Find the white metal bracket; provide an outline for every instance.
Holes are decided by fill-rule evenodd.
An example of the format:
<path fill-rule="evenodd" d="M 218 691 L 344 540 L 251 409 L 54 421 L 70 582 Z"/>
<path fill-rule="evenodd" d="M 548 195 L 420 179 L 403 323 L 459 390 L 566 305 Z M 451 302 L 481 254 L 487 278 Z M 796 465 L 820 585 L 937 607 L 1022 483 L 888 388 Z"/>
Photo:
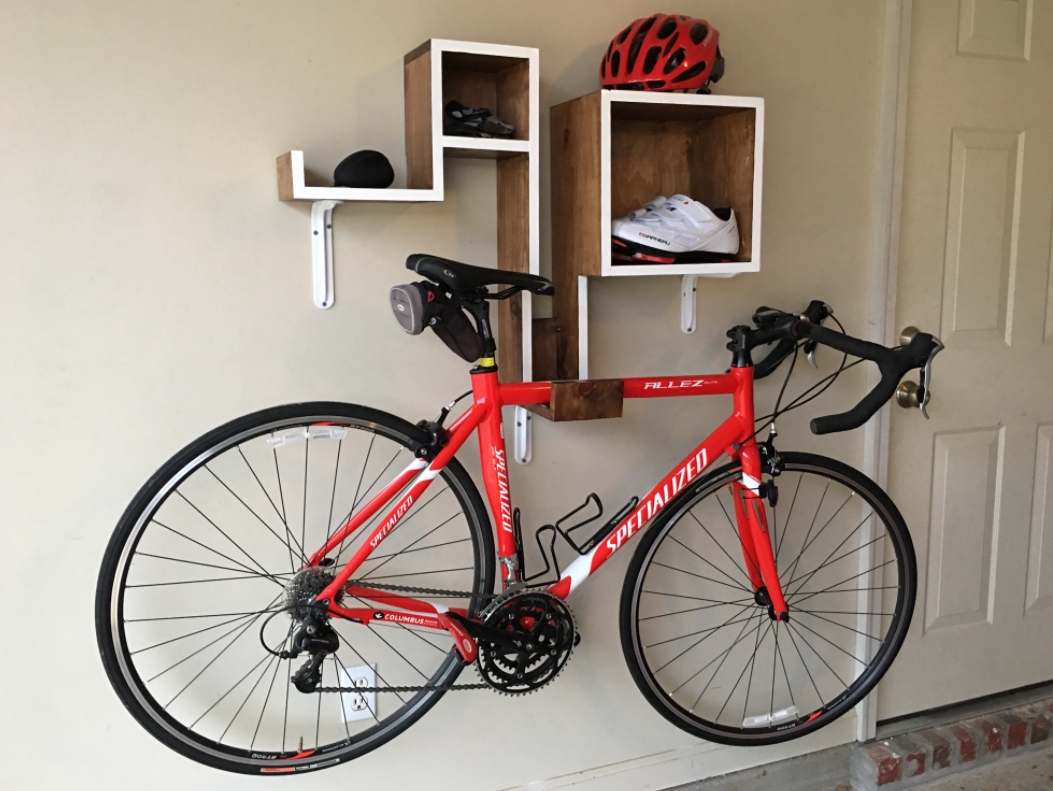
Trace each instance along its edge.
<path fill-rule="evenodd" d="M 681 303 L 681 331 L 686 334 L 692 334 L 696 331 L 697 319 L 696 282 L 699 275 L 693 274 L 688 274 L 682 276 Z"/>
<path fill-rule="evenodd" d="M 313 294 L 315 305 L 322 309 L 329 309 L 334 303 L 333 244 L 332 219 L 333 210 L 342 201 L 330 200 L 319 200 L 312 203 L 311 218 L 312 242 Z"/>
<path fill-rule="evenodd" d="M 520 464 L 528 464 L 532 457 L 532 413 L 522 406 L 515 406 L 514 411 L 514 460 Z"/>
<path fill-rule="evenodd" d="M 682 276 L 681 299 L 681 331 L 686 334 L 694 334 L 697 325 L 696 281 L 699 277 L 727 279 L 739 273 L 732 272 L 730 273 L 713 273 L 687 274 Z"/>

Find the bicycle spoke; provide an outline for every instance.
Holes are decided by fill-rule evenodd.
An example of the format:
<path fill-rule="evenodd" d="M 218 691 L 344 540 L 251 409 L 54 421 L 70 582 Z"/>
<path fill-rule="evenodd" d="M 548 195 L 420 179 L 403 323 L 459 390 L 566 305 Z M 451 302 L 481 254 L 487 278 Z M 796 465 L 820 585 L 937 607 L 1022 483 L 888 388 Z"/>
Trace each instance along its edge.
<path fill-rule="evenodd" d="M 803 667 L 816 693 L 820 706 L 822 706 L 825 702 L 823 696 L 819 691 L 816 683 L 807 664 L 804 659 L 796 640 L 793 635 L 793 630 L 788 630 L 787 632 L 796 651 Z"/>
<path fill-rule="evenodd" d="M 681 635 L 654 643 L 644 645 L 644 648 L 649 649 L 701 634 L 707 634 L 728 626 L 732 626 L 743 621 L 738 621 L 732 620 L 714 627 L 710 627 Z M 753 617 L 752 613 L 746 620 Z M 748 607 L 744 607 L 740 609 L 748 609 Z"/>
<path fill-rule="evenodd" d="M 697 707 L 699 702 L 713 683 L 713 679 L 717 677 L 717 673 L 719 673 L 722 666 L 723 668 L 724 661 L 731 655 L 731 651 L 729 650 L 720 661 L 720 663 L 714 671 L 705 687 L 704 686 L 698 696 L 698 700 L 694 701 Z M 757 624 L 749 634 L 760 634 L 760 628 L 763 622 L 758 614 L 757 619 Z M 719 712 L 713 719 L 714 723 L 718 720 L 723 712 L 723 707 L 721 707 Z M 724 706 L 728 706 L 728 700 L 724 701 Z M 738 678 L 742 680 L 742 673 L 739 673 Z M 746 668 L 743 665 L 742 672 L 746 672 Z M 733 687 L 731 693 L 735 694 L 735 688 Z M 735 687 L 738 687 L 738 681 L 735 681 Z M 742 640 L 736 640 L 736 645 Z M 753 621 L 753 615 L 749 620 Z M 695 710 L 693 706 L 691 710 Z M 730 694 L 728 699 L 731 699 Z"/>
<path fill-rule="evenodd" d="M 367 452 L 362 466 L 354 494 L 352 498 L 352 505 L 351 509 L 348 513 L 339 523 L 342 527 L 348 521 L 353 513 L 359 501 L 359 494 L 366 470 L 376 437 L 376 434 L 371 434 Z M 338 562 L 343 550 L 345 541 L 347 536 L 341 538 L 337 552 L 335 556 Z"/>
<path fill-rule="evenodd" d="M 696 671 L 677 687 L 669 693 L 670 697 L 680 690 L 722 657 L 726 657 L 735 646 L 743 639 L 750 635 L 743 635 L 748 625 L 752 619 L 747 619 L 743 624 L 742 628 L 730 646 Z M 701 698 L 701 694 L 694 704 L 695 706 Z M 713 673 L 719 672 L 719 666 Z M 759 625 L 754 628 L 759 628 Z"/>
<path fill-rule="evenodd" d="M 804 550 L 808 546 L 810 538 L 820 511 L 827 495 L 831 483 L 828 479 L 824 488 L 822 495 L 814 513 L 804 540 L 802 544 L 802 551 L 798 555 L 791 565 L 788 573 L 791 578 L 796 569 L 797 565 Z M 784 537 L 786 532 L 784 529 Z"/>
<path fill-rule="evenodd" d="M 306 515 L 308 496 L 308 474 L 309 452 L 311 445 L 310 441 L 304 442 L 304 460 L 302 516 L 301 529 L 301 538 L 300 547 L 306 547 Z"/>
<path fill-rule="evenodd" d="M 791 701 L 791 705 L 796 708 L 796 702 L 794 698 L 790 681 L 786 667 L 784 658 L 781 651 L 778 640 L 778 634 L 780 623 L 777 621 L 775 630 L 776 632 L 776 653 L 783 671 L 788 693 Z M 774 678 L 773 680 L 773 690 L 774 688 Z M 774 665 L 773 670 L 774 673 Z"/>
<path fill-rule="evenodd" d="M 783 536 L 781 540 L 776 546 L 775 553 L 776 566 L 778 569 L 778 560 L 780 556 L 783 543 L 789 531 L 789 527 L 794 507 L 803 477 L 803 473 L 798 475 L 797 483 L 794 492 L 784 525 Z"/>
<path fill-rule="evenodd" d="M 866 663 L 861 660 L 855 655 L 846 650 L 830 640 L 801 621 L 797 620 L 795 625 L 807 630 L 850 658 L 857 663 L 866 666 Z M 804 639 L 800 632 L 797 633 Z M 864 635 L 875 639 L 869 635 Z M 850 627 L 842 627 L 847 629 Z M 857 631 L 853 629 L 850 631 Z"/>
<path fill-rule="evenodd" d="M 842 686 L 843 686 L 847 689 L 848 685 L 833 669 L 811 644 L 804 635 L 800 631 L 796 629 L 794 625 L 790 625 L 790 630 L 798 636 L 811 650 L 830 671 Z"/>
<path fill-rule="evenodd" d="M 804 580 L 797 587 L 798 589 L 802 588 L 822 569 L 854 554 L 876 543 L 885 539 L 885 535 L 881 535 L 876 537 L 870 541 L 855 548 L 835 559 L 831 559 L 832 555 L 840 549 L 848 539 L 858 531 L 866 521 L 870 519 L 873 514 L 871 514 L 843 541 L 832 551 L 822 563 L 810 572 L 805 574 L 798 578 L 787 583 L 785 587 L 788 587 L 799 580 Z"/>
<path fill-rule="evenodd" d="M 879 643 L 879 645 L 884 643 L 882 639 L 848 626 L 837 622 L 819 615 L 814 612 L 805 610 L 799 610 L 796 612 L 807 614 L 834 625 L 853 632 L 862 636 L 866 637 Z M 799 624 L 803 626 L 805 624 Z"/>
<path fill-rule="evenodd" d="M 214 657 L 172 698 L 162 707 L 166 711 L 176 699 L 177 699 L 209 669 L 228 649 L 242 637 L 258 618 L 258 616 L 243 626 L 242 626 L 233 639 Z"/>
<path fill-rule="evenodd" d="M 803 599 L 795 599 L 796 602 L 804 601 L 813 596 L 832 591 L 836 587 L 844 584 L 865 575 L 876 571 L 883 568 L 888 565 L 896 562 L 895 557 L 877 567 L 859 573 L 817 592 L 812 593 Z M 866 589 L 852 589 L 847 591 L 834 591 L 838 593 L 846 593 L 852 590 L 868 590 Z M 871 590 L 878 589 L 886 589 L 884 588 L 871 588 Z M 891 586 L 891 589 L 896 589 L 897 586 Z M 797 591 L 795 595 L 800 595 Z"/>
<path fill-rule="evenodd" d="M 334 466 L 334 470 L 329 511 L 326 522 L 327 528 L 326 545 L 332 536 L 333 530 L 332 516 L 335 504 L 335 500 L 340 461 L 343 443 L 342 437 L 338 442 L 338 447 Z"/>
<path fill-rule="evenodd" d="M 260 613 L 254 613 L 247 615 L 229 619 L 223 622 L 182 634 L 176 637 L 159 642 L 143 648 L 129 651 L 129 655 L 133 656 L 194 636 L 234 623 L 259 614 Z"/>
<path fill-rule="evenodd" d="M 711 604 L 693 608 L 655 615 L 640 618 L 639 621 L 643 622 L 671 616 L 707 610 L 722 606 L 730 606 L 737 602 L 750 601 L 752 600 L 736 600 L 736 602 L 719 602 L 715 604 Z"/>
<path fill-rule="evenodd" d="M 334 628 L 334 630 L 344 645 L 347 646 L 363 665 L 369 664 L 346 638 L 344 635 Z M 374 668 L 377 678 L 385 685 L 389 687 L 395 686 L 391 684 Z M 404 704 L 407 700 L 401 696 L 403 695 L 398 692 L 393 692 Z"/>
<path fill-rule="evenodd" d="M 415 540 L 404 549 L 399 552 L 394 553 L 386 560 L 378 566 L 363 575 L 364 578 L 368 577 L 384 566 L 388 562 L 433 533 L 463 513 L 459 512 L 449 518 Z M 418 508 L 412 513 L 406 516 L 397 527 L 402 527 L 448 489 L 448 487 L 444 487 Z"/>
<path fill-rule="evenodd" d="M 660 667 L 652 671 L 656 674 L 660 672 L 681 657 L 711 636 L 716 631 L 710 631 L 710 634 L 704 636 Z M 748 609 L 749 609 L 749 604 L 740 608 L 738 612 L 734 614 L 718 627 L 715 627 L 715 629 L 728 625 L 736 618 Z"/>
<path fill-rule="evenodd" d="M 255 747 L 255 743 L 270 699 L 277 676 L 282 664 L 285 660 L 279 657 L 275 665 L 270 684 L 261 709 L 249 748 L 250 752 Z M 291 639 L 294 623 L 290 620 L 290 625 L 285 640 L 280 644 L 286 647 Z M 283 751 L 284 749 L 284 737 L 283 739 Z"/>
<path fill-rule="evenodd" d="M 177 488 L 174 493 L 180 497 L 185 502 L 233 545 L 253 564 L 262 572 L 266 575 L 267 573 L 266 569 L 254 558 L 212 520 L 207 516 Z"/>
<path fill-rule="evenodd" d="M 239 569 L 180 558 L 158 555 L 146 552 L 138 551 L 135 556 L 161 560 L 214 569 L 226 571 L 234 573 L 250 573 L 254 576 L 264 577 L 273 581 L 277 581 L 271 574 L 261 574 L 254 572 L 241 572 Z"/>
<path fill-rule="evenodd" d="M 675 567 L 664 564 L 657 561 L 652 561 L 653 565 L 679 572 L 720 585 L 727 587 L 731 587 L 741 591 L 752 592 L 740 585 L 733 585 L 701 575 Z"/>
<path fill-rule="evenodd" d="M 725 572 L 710 561 L 693 550 L 670 533 L 669 538 L 677 544 L 684 548 L 694 556 L 705 563 L 728 579 L 735 585 L 742 586 L 741 582 Z M 748 581 L 748 577 L 745 579 Z"/>
<path fill-rule="evenodd" d="M 237 451 L 266 498 L 281 521 L 287 535 L 291 542 L 292 538 L 284 516 L 279 510 L 251 464 L 245 455 L 240 446 L 238 446 Z M 296 567 L 292 554 L 291 544 L 287 540 L 286 544 L 288 551 L 291 571 L 295 571 Z"/>
<path fill-rule="evenodd" d="M 731 562 L 733 567 L 744 575 L 746 583 L 752 587 L 752 583 L 749 578 L 748 574 L 742 571 L 741 567 L 739 565 L 723 546 L 710 532 L 701 521 L 697 518 L 693 512 L 689 510 L 688 513 L 695 521 L 717 545 L 723 553 Z M 670 533 L 670 539 L 677 540 Z M 696 554 L 692 550 L 688 550 Z M 678 540 L 677 543 L 681 543 Z"/>
<path fill-rule="evenodd" d="M 371 555 L 362 562 L 391 558 L 413 553 L 472 541 L 469 537 L 452 541 L 443 542 L 436 544 L 413 548 L 406 548 L 394 553 L 390 553 L 382 555 Z M 451 520 L 461 515 L 457 513 Z"/>
<path fill-rule="evenodd" d="M 291 552 L 292 547 L 288 541 L 282 539 L 274 529 L 253 509 L 221 478 L 211 469 L 207 463 L 203 467 L 242 505 L 284 546 Z M 303 560 L 307 560 L 301 543 L 297 548 L 298 553 Z M 290 535 L 290 540 L 295 541 L 295 538 Z"/>
<path fill-rule="evenodd" d="M 259 574 L 259 572 L 219 551 L 190 537 L 175 529 L 159 521 L 155 518 L 151 519 L 151 523 L 156 524 L 162 528 L 226 560 L 248 573 L 255 574 Z M 264 576 L 271 576 L 266 573 L 263 569 Z M 138 550 L 136 554 L 141 554 Z"/>
<path fill-rule="evenodd" d="M 756 668 L 756 658 L 760 648 L 772 627 L 770 620 L 763 634 L 755 644 L 754 652 L 750 660 L 750 669 L 744 702 L 742 720 L 746 719 L 750 692 L 752 688 L 752 683 L 754 672 Z"/>
<path fill-rule="evenodd" d="M 125 586 L 125 590 L 144 588 L 162 587 L 191 584 L 222 582 L 253 580 L 264 580 L 276 584 L 284 590 L 284 584 L 280 581 L 272 577 L 261 574 L 243 574 L 236 577 L 224 577 L 196 580 L 186 580 L 156 583 L 129 584 Z"/>

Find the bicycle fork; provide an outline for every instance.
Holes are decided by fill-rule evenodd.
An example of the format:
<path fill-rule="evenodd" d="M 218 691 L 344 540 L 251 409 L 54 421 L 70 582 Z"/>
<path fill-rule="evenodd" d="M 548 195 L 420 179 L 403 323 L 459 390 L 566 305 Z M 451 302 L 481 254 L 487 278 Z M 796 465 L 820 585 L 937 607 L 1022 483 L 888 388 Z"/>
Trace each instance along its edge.
<path fill-rule="evenodd" d="M 777 547 L 773 547 L 761 490 L 761 473 L 760 452 L 755 442 L 751 439 L 739 450 L 742 469 L 742 479 L 732 484 L 738 531 L 747 570 L 757 603 L 768 607 L 770 616 L 776 621 L 789 621 L 789 614 L 779 578 L 776 560 Z"/>

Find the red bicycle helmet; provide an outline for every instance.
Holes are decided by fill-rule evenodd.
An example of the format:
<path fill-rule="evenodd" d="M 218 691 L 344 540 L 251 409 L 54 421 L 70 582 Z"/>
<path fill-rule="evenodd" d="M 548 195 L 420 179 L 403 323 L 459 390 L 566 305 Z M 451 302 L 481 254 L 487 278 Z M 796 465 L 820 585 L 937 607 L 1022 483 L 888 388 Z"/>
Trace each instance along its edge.
<path fill-rule="evenodd" d="M 718 82 L 724 72 L 724 60 L 719 51 L 719 32 L 704 20 L 678 15 L 655 14 L 635 21 L 618 34 L 610 44 L 600 66 L 600 81 L 603 88 L 663 91 L 683 89 L 703 89 L 711 82 Z"/>

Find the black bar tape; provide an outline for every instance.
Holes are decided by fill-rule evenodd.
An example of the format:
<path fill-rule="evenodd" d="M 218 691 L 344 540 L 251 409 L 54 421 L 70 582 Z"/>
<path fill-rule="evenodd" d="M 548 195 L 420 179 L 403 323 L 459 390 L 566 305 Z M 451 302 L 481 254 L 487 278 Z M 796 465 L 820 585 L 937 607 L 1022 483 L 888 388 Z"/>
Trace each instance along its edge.
<path fill-rule="evenodd" d="M 826 329 L 801 322 L 795 329 L 798 334 L 853 356 L 876 362 L 881 373 L 881 381 L 852 409 L 843 413 L 813 419 L 810 424 L 812 432 L 819 435 L 855 429 L 867 422 L 883 405 L 893 397 L 900 380 L 911 369 L 923 367 L 936 344 L 932 335 L 927 333 L 918 333 L 906 348 L 891 349 Z"/>

